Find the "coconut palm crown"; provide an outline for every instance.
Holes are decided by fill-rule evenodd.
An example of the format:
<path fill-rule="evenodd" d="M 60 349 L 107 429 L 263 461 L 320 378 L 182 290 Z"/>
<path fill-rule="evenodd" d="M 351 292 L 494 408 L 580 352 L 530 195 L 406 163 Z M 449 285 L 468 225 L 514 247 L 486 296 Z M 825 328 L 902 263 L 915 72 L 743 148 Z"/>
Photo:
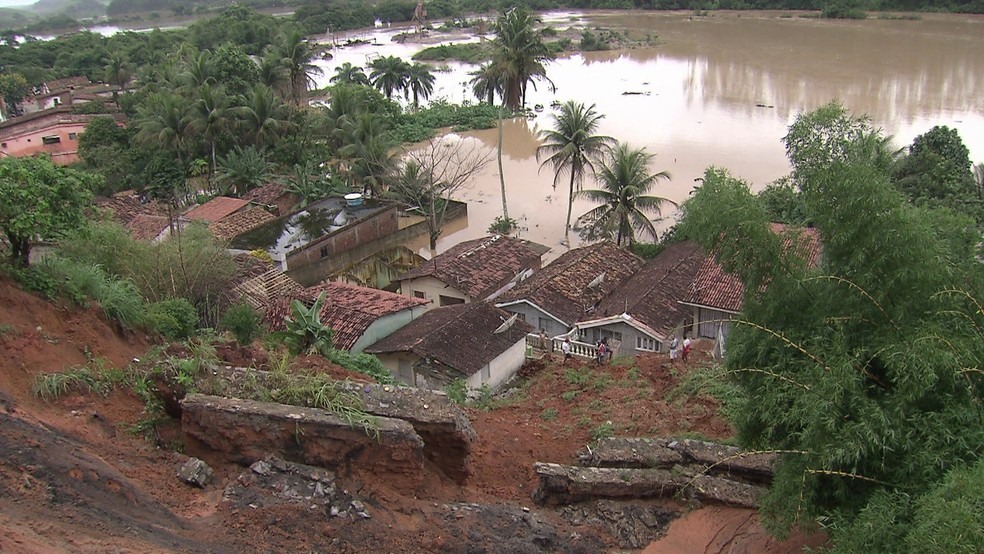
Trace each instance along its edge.
<path fill-rule="evenodd" d="M 669 172 L 652 173 L 649 168 L 653 155 L 641 148 L 637 149 L 620 142 L 611 152 L 607 160 L 601 163 L 596 175 L 603 188 L 591 190 L 587 189 L 576 192 L 575 196 L 601 205 L 590 210 L 578 218 L 578 224 L 582 226 L 580 233 L 584 240 L 611 239 L 621 246 L 630 246 L 636 242 L 638 233 L 654 240 L 658 238 L 656 229 L 649 215 L 660 216 L 664 207 L 677 205 L 668 199 L 647 194 L 661 181 L 670 179 Z"/>

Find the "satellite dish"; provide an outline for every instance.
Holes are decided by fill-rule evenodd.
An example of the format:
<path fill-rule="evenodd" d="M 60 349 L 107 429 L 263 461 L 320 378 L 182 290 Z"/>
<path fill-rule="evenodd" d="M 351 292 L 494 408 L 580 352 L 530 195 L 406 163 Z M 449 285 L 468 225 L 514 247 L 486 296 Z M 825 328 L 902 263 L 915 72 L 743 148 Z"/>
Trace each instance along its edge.
<path fill-rule="evenodd" d="M 607 272 L 602 272 L 594 279 L 587 285 L 587 288 L 595 288 L 601 285 L 604 281 Z"/>
<path fill-rule="evenodd" d="M 514 324 L 518 317 L 518 314 L 514 314 L 504 321 L 492 334 L 498 334 L 506 331 Z"/>

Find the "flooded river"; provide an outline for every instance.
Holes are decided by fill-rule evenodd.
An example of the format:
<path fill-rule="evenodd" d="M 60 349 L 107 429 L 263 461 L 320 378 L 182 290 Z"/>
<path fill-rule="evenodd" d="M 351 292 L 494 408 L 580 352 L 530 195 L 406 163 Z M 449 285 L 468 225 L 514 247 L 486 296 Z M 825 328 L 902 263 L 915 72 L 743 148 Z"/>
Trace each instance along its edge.
<path fill-rule="evenodd" d="M 926 14 L 919 20 L 837 21 L 784 17 L 780 13 L 716 12 L 695 19 L 684 13 L 618 12 L 614 13 L 552 13 L 544 18 L 557 29 L 582 26 L 627 30 L 634 39 L 653 34 L 660 40 L 657 47 L 570 55 L 547 65 L 548 76 L 556 84 L 556 93 L 542 85 L 528 93 L 528 105 L 548 106 L 532 120 L 516 119 L 505 122 L 504 170 L 510 214 L 521 223 L 520 236 L 554 247 L 551 258 L 563 253 L 567 190 L 552 188 L 553 175 L 547 167 L 541 172 L 534 155 L 537 131 L 552 124 L 550 102 L 572 99 L 596 106 L 604 116 L 601 132 L 656 154 L 652 170 L 671 172 L 672 180 L 660 184 L 656 194 L 678 202 L 684 201 L 708 166 L 726 167 L 758 189 L 789 171 L 781 139 L 796 116 L 838 98 L 853 113 L 866 113 L 902 146 L 937 124 L 957 128 L 975 162 L 984 161 L 984 17 Z M 469 202 L 469 219 L 445 230 L 438 246 L 439 252 L 458 242 L 484 235 L 493 218 L 501 213 L 498 173 L 494 162 L 457 198 Z M 360 34 L 372 44 L 334 49 L 334 59 L 322 62 L 325 72 L 318 85 L 325 85 L 337 66 L 347 61 L 363 67 L 374 56 L 398 55 L 407 59 L 424 45 L 393 43 L 394 28 Z M 456 101 L 471 100 L 467 75 L 475 66 L 449 62 L 446 71 L 437 74 L 437 96 Z M 466 133 L 494 149 L 496 130 Z M 580 200 L 574 204 L 575 217 L 593 206 Z M 669 211 L 663 228 L 671 223 L 676 212 Z"/>

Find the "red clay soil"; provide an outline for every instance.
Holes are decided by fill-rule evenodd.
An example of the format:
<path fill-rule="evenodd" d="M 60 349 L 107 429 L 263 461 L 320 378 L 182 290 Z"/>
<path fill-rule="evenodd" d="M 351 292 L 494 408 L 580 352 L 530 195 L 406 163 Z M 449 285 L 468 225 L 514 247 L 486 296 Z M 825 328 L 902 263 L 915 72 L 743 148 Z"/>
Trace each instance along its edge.
<path fill-rule="evenodd" d="M 311 513 L 309 507 L 288 504 L 257 509 L 222 501 L 224 488 L 237 479 L 244 467 L 215 464 L 216 479 L 203 490 L 189 486 L 176 479 L 176 470 L 186 459 L 177 422 L 168 422 L 150 439 L 131 431 L 144 416 L 141 402 L 132 392 L 75 395 L 47 404 L 31 393 L 32 382 L 39 373 L 60 372 L 98 358 L 111 367 L 123 367 L 147 353 L 151 340 L 140 334 L 122 333 L 104 320 L 97 308 L 78 310 L 61 308 L 23 292 L 0 276 L 0 553 L 101 552 L 488 552 L 521 551 L 596 552 L 617 549 L 605 529 L 574 523 L 532 505 L 533 462 L 576 463 L 576 453 L 596 435 L 661 436 L 695 432 L 712 439 L 727 438 L 732 431 L 717 415 L 717 405 L 709 398 L 666 399 L 687 369 L 670 366 L 664 356 L 641 357 L 635 364 L 598 366 L 573 361 L 568 368 L 550 361 L 526 368 L 527 383 L 514 398 L 497 400 L 493 410 L 467 409 L 478 438 L 470 462 L 471 477 L 461 486 L 433 470 L 413 495 L 400 494 L 378 479 L 344 483 L 345 493 L 364 499 L 371 519 L 352 520 Z M 671 545 L 707 544 L 706 552 L 793 552 L 795 545 L 769 550 L 742 548 L 742 544 L 767 545 L 752 512 L 706 507 L 675 522 L 658 552 L 682 552 Z M 219 348 L 219 356 L 237 364 L 270 364 L 261 349 Z M 343 377 L 356 377 L 318 357 L 295 362 Z M 707 360 L 700 352 L 690 364 Z M 735 540 L 720 541 L 729 532 Z M 742 526 L 730 522 L 744 517 Z"/>

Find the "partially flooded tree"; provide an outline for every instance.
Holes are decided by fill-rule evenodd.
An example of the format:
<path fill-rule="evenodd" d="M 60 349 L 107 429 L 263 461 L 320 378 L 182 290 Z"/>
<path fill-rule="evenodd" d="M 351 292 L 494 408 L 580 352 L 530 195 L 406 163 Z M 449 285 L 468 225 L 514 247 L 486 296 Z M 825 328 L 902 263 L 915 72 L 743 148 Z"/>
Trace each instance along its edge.
<path fill-rule="evenodd" d="M 423 146 L 407 153 L 399 170 L 399 174 L 390 185 L 387 195 L 405 204 L 425 218 L 428 226 L 430 247 L 433 251 L 449 212 L 450 200 L 459 190 L 467 186 L 474 177 L 491 161 L 492 153 L 475 140 L 467 139 L 452 134 L 430 140 Z"/>

